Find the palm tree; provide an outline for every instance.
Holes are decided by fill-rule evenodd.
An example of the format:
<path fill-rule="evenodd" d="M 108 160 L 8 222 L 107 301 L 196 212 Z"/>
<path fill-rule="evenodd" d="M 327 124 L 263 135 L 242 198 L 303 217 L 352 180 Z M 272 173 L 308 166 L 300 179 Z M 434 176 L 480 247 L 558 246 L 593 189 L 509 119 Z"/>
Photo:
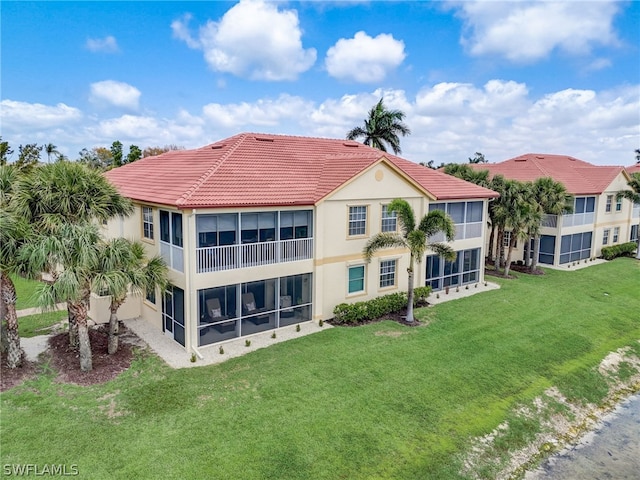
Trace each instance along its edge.
<path fill-rule="evenodd" d="M 506 258 L 504 264 L 504 276 L 508 277 L 509 273 L 512 253 L 514 247 L 517 239 L 522 237 L 528 232 L 532 225 L 539 224 L 542 218 L 542 214 L 531 196 L 530 184 L 525 183 L 514 180 L 507 180 L 503 192 L 501 192 L 500 203 L 496 206 L 496 210 L 495 214 L 499 224 L 505 229 L 509 229 L 511 232 Z"/>
<path fill-rule="evenodd" d="M 11 204 L 17 215 L 31 224 L 34 230 L 42 235 L 54 234 L 62 225 L 92 221 L 104 221 L 119 215 L 127 216 L 133 212 L 132 202 L 118 193 L 117 189 L 98 171 L 76 162 L 59 161 L 34 170 L 28 175 L 23 176 L 15 183 Z M 77 346 L 77 331 L 73 305 L 69 305 L 69 339 L 72 346 Z"/>
<path fill-rule="evenodd" d="M 354 140 L 364 136 L 364 144 L 378 149 L 384 152 L 387 151 L 386 143 L 393 151 L 395 155 L 401 153 L 399 135 L 405 136 L 411 133 L 410 129 L 402 122 L 405 116 L 404 112 L 397 110 L 388 110 L 384 107 L 382 97 L 379 102 L 369 111 L 368 117 L 364 122 L 364 127 L 356 127 L 349 131 L 345 137 L 349 140 Z"/>
<path fill-rule="evenodd" d="M 57 146 L 56 146 L 51 143 L 47 143 L 49 144 L 44 145 L 44 149 L 47 154 L 47 163 L 51 163 L 50 162 L 51 155 L 55 154 L 59 156 L 60 152 L 57 150 Z"/>
<path fill-rule="evenodd" d="M 18 250 L 29 232 L 29 224 L 9 208 L 9 203 L 12 197 L 14 186 L 20 171 L 11 165 L 2 165 L 0 169 L 0 314 L 0 321 L 6 321 L 6 329 L 4 323 L 1 325 L 2 349 L 6 344 L 7 356 L 7 366 L 12 369 L 22 365 L 23 353 L 20 343 L 16 306 L 17 296 L 15 286 L 9 274 L 16 271 L 16 257 Z"/>
<path fill-rule="evenodd" d="M 414 289 L 414 263 L 421 261 L 428 248 L 448 260 L 455 260 L 457 254 L 450 246 L 443 243 L 427 243 L 430 237 L 440 232 L 444 232 L 447 241 L 453 241 L 455 234 L 454 222 L 445 212 L 438 210 L 431 211 L 421 219 L 420 223 L 416 226 L 416 219 L 414 211 L 408 202 L 402 199 L 395 199 L 387 207 L 388 212 L 396 212 L 401 228 L 401 234 L 389 232 L 378 233 L 369 240 L 364 248 L 363 255 L 367 262 L 370 262 L 375 252 L 381 249 L 392 247 L 408 248 L 410 255 L 410 259 L 408 271 L 408 301 L 406 322 L 414 323 L 413 307 Z"/>
<path fill-rule="evenodd" d="M 100 250 L 100 271 L 94 280 L 94 287 L 100 292 L 111 296 L 110 309 L 110 320 L 108 354 L 115 354 L 118 348 L 118 334 L 119 326 L 117 311 L 126 299 L 130 289 L 134 295 L 159 288 L 163 289 L 167 286 L 168 270 L 166 263 L 159 255 L 146 260 L 144 246 L 139 242 L 135 242 L 122 238 L 118 238 L 102 243 Z"/>
<path fill-rule="evenodd" d="M 573 196 L 567 192 L 566 188 L 561 182 L 557 182 L 549 177 L 543 177 L 535 180 L 532 186 L 534 200 L 539 206 L 542 213 L 548 215 L 554 215 L 558 216 L 567 213 L 573 212 Z M 534 240 L 533 257 L 530 267 L 530 272 L 536 272 L 540 247 L 540 239 L 539 226 L 532 231 Z"/>
<path fill-rule="evenodd" d="M 637 164 L 640 164 L 640 149 L 636 149 L 634 153 L 635 153 L 635 159 Z"/>
<path fill-rule="evenodd" d="M 489 202 L 488 212 L 489 220 L 491 227 L 489 238 L 489 244 L 487 254 L 489 261 L 494 261 L 495 268 L 498 269 L 501 263 L 504 248 L 503 243 L 504 225 L 505 219 L 500 216 L 500 205 L 503 199 L 503 194 L 506 184 L 506 179 L 501 175 L 496 175 L 490 180 L 489 188 L 501 195 Z M 496 245 L 496 236 L 498 245 Z M 494 253 L 495 246 L 495 255 Z"/>
<path fill-rule="evenodd" d="M 97 225 L 88 222 L 63 224 L 53 232 L 39 235 L 24 245 L 19 254 L 19 261 L 26 268 L 25 272 L 32 278 L 38 278 L 43 271 L 51 274 L 53 280 L 42 285 L 37 292 L 37 303 L 44 309 L 53 308 L 59 301 L 66 301 L 70 317 L 75 319 L 78 335 L 81 371 L 88 371 L 92 370 L 92 355 L 87 322 L 90 296 L 94 283 L 94 279 L 99 272 L 99 247 L 100 237 Z"/>
<path fill-rule="evenodd" d="M 624 190 L 617 192 L 616 196 L 618 200 L 625 198 L 629 200 L 635 204 L 640 204 L 640 173 L 637 172 L 632 174 L 630 179 L 627 183 L 631 190 Z M 636 258 L 640 260 L 640 221 L 638 227 L 638 245 L 636 251 Z"/>

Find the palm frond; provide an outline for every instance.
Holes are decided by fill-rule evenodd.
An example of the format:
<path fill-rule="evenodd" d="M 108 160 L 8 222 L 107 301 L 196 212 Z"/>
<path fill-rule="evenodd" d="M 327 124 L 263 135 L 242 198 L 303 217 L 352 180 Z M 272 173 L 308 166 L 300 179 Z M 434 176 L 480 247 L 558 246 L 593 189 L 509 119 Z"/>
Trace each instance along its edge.
<path fill-rule="evenodd" d="M 439 256 L 443 258 L 448 261 L 454 261 L 457 256 L 456 252 L 449 245 L 442 243 L 434 243 L 436 242 L 428 244 L 428 249 L 434 252 Z"/>
<path fill-rule="evenodd" d="M 415 215 L 412 207 L 406 200 L 397 198 L 392 201 L 387 207 L 387 211 L 392 212 L 396 212 L 405 239 L 409 233 L 415 229 Z"/>
<path fill-rule="evenodd" d="M 428 238 L 440 232 L 444 233 L 445 237 L 449 242 L 455 239 L 455 225 L 450 216 L 441 210 L 432 210 L 422 218 L 418 227 L 418 230 L 422 231 Z"/>
<path fill-rule="evenodd" d="M 370 262 L 375 252 L 382 249 L 393 247 L 408 248 L 408 243 L 402 236 L 396 233 L 388 232 L 382 232 L 384 233 L 379 233 L 370 238 L 363 250 L 363 255 L 366 261 Z"/>

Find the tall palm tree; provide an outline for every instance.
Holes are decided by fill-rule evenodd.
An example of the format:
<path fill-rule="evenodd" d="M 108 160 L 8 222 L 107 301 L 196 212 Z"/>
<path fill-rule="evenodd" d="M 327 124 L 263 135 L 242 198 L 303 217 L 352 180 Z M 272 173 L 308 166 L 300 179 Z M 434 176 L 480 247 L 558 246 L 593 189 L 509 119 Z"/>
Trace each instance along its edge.
<path fill-rule="evenodd" d="M 509 274 L 512 252 L 517 239 L 523 237 L 523 232 L 527 232 L 531 225 L 541 221 L 542 215 L 536 204 L 533 201 L 530 192 L 530 185 L 525 183 L 514 180 L 506 180 L 503 192 L 501 192 L 500 203 L 496 206 L 496 210 L 495 214 L 499 224 L 505 229 L 511 230 L 510 240 L 504 265 L 504 275 L 506 278 Z"/>
<path fill-rule="evenodd" d="M 414 289 L 414 263 L 421 261 L 428 248 L 448 260 L 455 260 L 457 254 L 450 246 L 443 243 L 428 243 L 428 238 L 442 231 L 448 241 L 453 241 L 455 234 L 455 229 L 453 221 L 447 214 L 439 210 L 435 210 L 430 212 L 422 218 L 419 224 L 417 224 L 415 214 L 409 203 L 402 199 L 395 199 L 387 207 L 388 212 L 396 212 L 401 229 L 401 233 L 384 232 L 374 235 L 366 244 L 363 251 L 363 255 L 367 262 L 370 262 L 375 252 L 381 249 L 392 247 L 408 248 L 410 255 L 410 259 L 408 271 L 408 301 L 406 322 L 414 323 L 413 307 Z"/>
<path fill-rule="evenodd" d="M 363 143 L 385 152 L 387 151 L 387 144 L 393 151 L 395 155 L 401 153 L 399 135 L 405 136 L 411 133 L 409 128 L 403 121 L 405 116 L 404 112 L 397 110 L 390 110 L 386 109 L 381 98 L 379 102 L 369 111 L 368 117 L 364 122 L 364 127 L 356 127 L 349 131 L 345 137 L 349 140 L 355 140 L 359 138 L 364 137 Z"/>
<path fill-rule="evenodd" d="M 539 206 L 542 213 L 548 215 L 554 215 L 558 216 L 567 213 L 573 212 L 573 196 L 568 193 L 564 185 L 560 182 L 558 182 L 549 177 L 537 178 L 533 183 L 532 188 L 534 200 Z M 533 256 L 530 269 L 533 273 L 537 268 L 541 238 L 538 226 L 532 230 L 534 241 Z"/>
<path fill-rule="evenodd" d="M 168 268 L 164 260 L 159 255 L 147 260 L 144 248 L 141 242 L 135 242 L 122 238 L 118 238 L 102 243 L 100 250 L 100 271 L 94 280 L 94 287 L 100 292 L 111 296 L 110 309 L 110 326 L 109 331 L 108 354 L 114 354 L 118 349 L 118 336 L 119 326 L 117 311 L 126 299 L 130 289 L 134 295 L 140 294 L 145 291 L 153 291 L 157 288 L 164 289 L 168 281 Z"/>
<path fill-rule="evenodd" d="M 16 255 L 24 239 L 28 237 L 29 223 L 12 211 L 9 205 L 13 192 L 13 187 L 21 171 L 10 165 L 1 165 L 0 170 L 0 314 L 0 322 L 6 322 L 1 325 L 2 345 L 7 351 L 7 366 L 12 369 L 22 365 L 23 353 L 20 343 L 16 306 L 17 296 L 15 286 L 9 273 L 16 271 Z"/>
<path fill-rule="evenodd" d="M 51 143 L 47 143 L 49 144 L 44 145 L 44 149 L 47 155 L 47 163 L 50 163 L 51 155 L 60 155 L 60 153 L 57 149 L 57 146 L 56 146 Z"/>
<path fill-rule="evenodd" d="M 77 162 L 59 161 L 33 170 L 30 174 L 20 177 L 15 185 L 11 201 L 12 208 L 16 214 L 31 224 L 34 230 L 42 235 L 54 234 L 62 225 L 92 221 L 104 221 L 119 215 L 127 216 L 133 212 L 133 205 L 129 200 L 119 194 L 116 188 L 98 171 Z M 69 338 L 71 346 L 77 346 L 77 331 L 73 305 L 69 305 Z"/>
<path fill-rule="evenodd" d="M 627 183 L 631 190 L 624 190 L 617 192 L 616 196 L 618 200 L 624 198 L 628 199 L 635 204 L 640 204 L 640 173 L 637 172 L 632 174 L 630 179 Z M 638 227 L 638 244 L 636 252 L 636 258 L 640 260 L 640 221 Z"/>
<path fill-rule="evenodd" d="M 488 211 L 489 222 L 491 226 L 488 244 L 487 257 L 489 261 L 494 261 L 497 270 L 499 265 L 498 256 L 498 251 L 499 249 L 495 244 L 496 235 L 499 239 L 500 245 L 502 244 L 503 220 L 499 214 L 499 207 L 502 200 L 502 192 L 504 191 L 506 180 L 502 175 L 495 175 L 490 181 L 488 188 L 500 194 L 500 197 L 494 199 L 489 202 Z"/>
<path fill-rule="evenodd" d="M 25 272 L 32 278 L 38 278 L 43 271 L 49 273 L 53 280 L 42 285 L 37 292 L 37 302 L 42 308 L 51 309 L 60 301 L 66 301 L 70 315 L 75 319 L 78 335 L 81 371 L 88 371 L 92 369 L 92 355 L 87 323 L 90 295 L 94 287 L 94 279 L 100 270 L 99 255 L 100 234 L 96 225 L 88 222 L 64 224 L 54 231 L 39 235 L 24 245 L 19 254 L 19 260 L 25 268 Z"/>

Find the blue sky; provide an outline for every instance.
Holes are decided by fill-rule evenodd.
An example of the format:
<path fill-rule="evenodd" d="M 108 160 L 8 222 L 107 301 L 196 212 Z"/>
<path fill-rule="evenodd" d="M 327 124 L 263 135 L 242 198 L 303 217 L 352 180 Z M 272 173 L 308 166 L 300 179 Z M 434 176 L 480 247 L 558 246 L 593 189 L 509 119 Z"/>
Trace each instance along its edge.
<path fill-rule="evenodd" d="M 244 131 L 342 138 L 351 127 L 361 124 L 369 109 L 383 96 L 386 106 L 403 110 L 412 134 L 402 140 L 402 156 L 414 161 L 463 162 L 479 151 L 492 163 L 529 152 L 565 154 L 598 164 L 631 165 L 640 137 L 640 2 L 583 1 L 545 2 L 516 1 L 368 2 L 265 2 L 255 0 L 235 2 L 2 2 L 1 136 L 17 151 L 18 144 L 51 142 L 73 160 L 84 147 L 108 146 L 115 140 L 144 147 L 174 144 L 192 149 Z"/>

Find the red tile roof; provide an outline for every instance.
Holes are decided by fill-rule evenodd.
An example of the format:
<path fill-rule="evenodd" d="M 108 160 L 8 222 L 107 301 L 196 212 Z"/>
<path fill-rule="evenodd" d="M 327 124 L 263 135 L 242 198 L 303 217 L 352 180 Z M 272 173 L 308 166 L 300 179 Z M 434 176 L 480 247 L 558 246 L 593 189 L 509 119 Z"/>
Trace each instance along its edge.
<path fill-rule="evenodd" d="M 243 133 L 197 149 L 172 151 L 153 157 L 148 157 L 110 171 L 105 174 L 122 194 L 135 200 L 187 208 L 262 206 L 313 205 L 357 175 L 383 158 L 394 168 L 411 178 L 419 187 L 436 199 L 494 198 L 497 193 L 353 141 L 263 134 Z"/>
<path fill-rule="evenodd" d="M 640 164 L 636 164 L 629 167 L 626 167 L 627 172 L 630 174 L 636 173 L 640 173 Z"/>
<path fill-rule="evenodd" d="M 564 184 L 569 193 L 576 195 L 590 195 L 604 193 L 615 178 L 624 168 L 620 166 L 597 166 L 569 156 L 561 155 L 531 153 L 493 164 L 469 164 L 474 170 L 489 170 L 491 176 L 500 174 L 509 179 L 524 181 L 533 181 L 538 178 L 549 177 Z"/>

